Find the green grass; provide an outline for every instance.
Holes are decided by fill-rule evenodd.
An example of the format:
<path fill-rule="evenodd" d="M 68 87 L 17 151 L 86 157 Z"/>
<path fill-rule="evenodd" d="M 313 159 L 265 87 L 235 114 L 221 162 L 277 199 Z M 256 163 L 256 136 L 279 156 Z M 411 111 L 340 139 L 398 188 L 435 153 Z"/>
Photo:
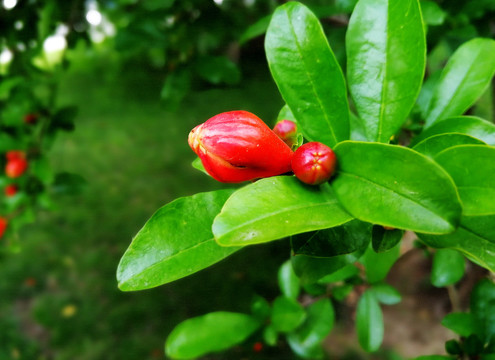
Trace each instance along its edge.
<path fill-rule="evenodd" d="M 60 85 L 59 106 L 71 104 L 79 106 L 75 133 L 59 135 L 49 158 L 56 171 L 68 171 L 82 175 L 88 184 L 83 194 L 56 198 L 60 209 L 54 212 L 41 212 L 35 224 L 25 227 L 19 236 L 23 250 L 18 254 L 1 255 L 0 298 L 0 359 L 144 359 L 163 358 L 163 341 L 174 326 L 189 317 L 219 310 L 247 312 L 254 293 L 270 298 L 277 294 L 276 273 L 278 266 L 290 254 L 286 241 L 244 249 L 211 268 L 164 286 L 142 292 L 126 293 L 118 291 L 115 275 L 118 262 L 133 237 L 148 218 L 161 206 L 178 197 L 225 187 L 189 166 L 195 156 L 187 144 L 187 135 L 191 128 L 219 112 L 240 109 L 252 111 L 269 123 L 274 120 L 282 102 L 264 68 L 258 77 L 254 71 L 242 86 L 236 88 L 195 91 L 189 95 L 177 112 L 171 113 L 162 108 L 158 97 L 162 80 L 161 75 L 123 67 L 123 76 L 113 77 L 99 71 L 69 74 Z"/>

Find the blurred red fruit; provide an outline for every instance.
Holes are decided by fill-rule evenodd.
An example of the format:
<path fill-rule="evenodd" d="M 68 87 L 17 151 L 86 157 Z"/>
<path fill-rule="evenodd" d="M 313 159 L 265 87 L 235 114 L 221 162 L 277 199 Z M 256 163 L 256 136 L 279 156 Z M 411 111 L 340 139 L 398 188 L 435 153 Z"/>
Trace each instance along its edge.
<path fill-rule="evenodd" d="M 2 238 L 6 230 L 8 224 L 8 220 L 6 218 L 2 217 L 0 217 L 0 238 Z"/>
<path fill-rule="evenodd" d="M 204 123 L 195 127 L 189 134 L 188 143 L 201 160 L 207 172 L 215 179 L 222 182 L 233 183 L 240 182 L 283 174 L 291 170 L 291 160 L 293 152 L 263 121 L 253 114 L 245 111 L 232 111 L 219 114 L 211 118 Z"/>
<path fill-rule="evenodd" d="M 293 122 L 289 120 L 280 120 L 275 126 L 273 130 L 288 146 L 292 148 L 297 142 L 297 125 Z"/>
<path fill-rule="evenodd" d="M 27 160 L 23 158 L 14 158 L 10 160 L 9 160 L 6 165 L 5 170 L 6 175 L 11 178 L 15 178 L 19 177 L 24 174 L 27 168 L 28 164 Z"/>
<path fill-rule="evenodd" d="M 297 178 L 306 184 L 315 185 L 321 184 L 329 180 L 335 171 L 337 159 L 335 154 L 331 148 L 319 142 L 309 142 L 299 147 L 295 152 L 292 161 L 292 169 Z"/>
<path fill-rule="evenodd" d="M 11 185 L 7 185 L 4 190 L 6 196 L 10 197 L 16 195 L 18 189 L 16 185 L 10 184 Z"/>
<path fill-rule="evenodd" d="M 253 351 L 256 352 L 261 352 L 263 349 L 263 343 L 259 342 L 255 342 L 253 345 Z"/>
<path fill-rule="evenodd" d="M 20 150 L 11 150 L 6 153 L 6 159 L 10 161 L 10 160 L 17 159 L 22 158 L 20 159 L 25 159 L 26 156 L 24 151 Z"/>

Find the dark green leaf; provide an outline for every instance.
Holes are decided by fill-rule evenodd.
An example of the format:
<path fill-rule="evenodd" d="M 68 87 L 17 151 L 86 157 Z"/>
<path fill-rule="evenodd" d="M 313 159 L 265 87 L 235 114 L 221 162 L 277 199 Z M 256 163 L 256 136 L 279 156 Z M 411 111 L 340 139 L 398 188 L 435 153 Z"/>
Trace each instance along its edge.
<path fill-rule="evenodd" d="M 74 119 L 75 119 L 78 113 L 78 108 L 75 106 L 69 106 L 63 108 L 56 112 L 52 119 L 48 130 L 52 132 L 58 129 L 66 131 L 73 131 L 75 127 L 74 123 Z"/>
<path fill-rule="evenodd" d="M 347 64 L 347 76 L 350 90 L 360 118 L 364 120 L 367 140 L 388 143 L 391 136 L 397 132 L 411 110 L 419 93 L 425 69 L 426 49 L 424 29 L 418 0 L 360 0 L 353 11 L 346 36 Z"/>
<path fill-rule="evenodd" d="M 385 283 L 379 284 L 374 284 L 369 290 L 378 301 L 379 302 L 386 305 L 393 305 L 399 303 L 402 299 L 401 295 L 395 288 L 390 285 Z"/>
<path fill-rule="evenodd" d="M 271 15 L 268 15 L 263 17 L 259 19 L 253 24 L 248 27 L 241 35 L 239 40 L 239 44 L 242 45 L 250 40 L 255 38 L 265 33 L 267 29 L 271 19 Z"/>
<path fill-rule="evenodd" d="M 271 323 L 275 330 L 286 333 L 292 331 L 302 324 L 306 318 L 306 314 L 303 307 L 295 300 L 284 296 L 280 296 L 275 299 L 273 305 L 271 317 Z"/>
<path fill-rule="evenodd" d="M 335 149 L 339 165 L 336 178 L 332 183 L 336 195 L 340 202 L 348 212 L 358 219 L 372 223 L 400 229 L 406 229 L 428 233 L 449 233 L 455 229 L 459 221 L 461 213 L 461 208 L 455 186 L 452 180 L 440 166 L 430 159 L 408 148 L 392 145 L 372 143 L 347 141 L 339 144 Z"/>
<path fill-rule="evenodd" d="M 483 279 L 475 285 L 471 293 L 470 304 L 471 312 L 477 324 L 477 329 L 476 333 L 486 342 L 493 338 L 495 335 L 495 285 L 490 279 Z"/>
<path fill-rule="evenodd" d="M 384 330 L 383 315 L 377 300 L 370 291 L 365 291 L 358 302 L 356 316 L 356 327 L 359 343 L 364 350 L 370 352 L 378 350 L 383 340 Z"/>
<path fill-rule="evenodd" d="M 349 111 L 344 77 L 339 65 L 327 41 L 321 25 L 315 15 L 302 4 L 295 2 L 290 2 L 276 9 L 272 17 L 265 39 L 265 48 L 270 70 L 282 96 L 296 118 L 301 131 L 308 140 L 321 142 L 332 147 L 338 142 L 349 138 Z"/>
<path fill-rule="evenodd" d="M 474 144 L 480 145 L 484 144 L 482 141 L 468 135 L 457 133 L 446 133 L 429 137 L 415 145 L 413 149 L 433 159 L 438 153 L 451 147 L 459 145 Z"/>
<path fill-rule="evenodd" d="M 293 252 L 297 255 L 301 254 L 306 255 L 322 257 L 329 257 L 351 253 L 361 249 L 365 249 L 369 243 L 370 239 L 370 224 L 362 222 L 358 220 L 353 220 L 340 226 L 308 233 L 299 234 L 291 237 L 291 244 Z"/>
<path fill-rule="evenodd" d="M 278 274 L 278 283 L 281 290 L 282 294 L 289 298 L 295 299 L 299 296 L 300 287 L 299 280 L 292 267 L 291 260 L 287 260 L 280 268 Z"/>
<path fill-rule="evenodd" d="M 489 145 L 495 146 L 495 125 L 481 118 L 470 116 L 461 116 L 457 117 L 449 118 L 437 122 L 430 128 L 422 132 L 419 136 L 414 139 L 414 143 L 418 143 L 420 141 L 435 135 L 449 133 L 459 133 L 468 135 L 480 140 Z"/>
<path fill-rule="evenodd" d="M 453 312 L 448 314 L 444 317 L 442 321 L 442 325 L 459 335 L 465 337 L 469 336 L 471 334 L 476 332 L 477 326 L 475 319 L 470 313 Z"/>
<path fill-rule="evenodd" d="M 373 250 L 378 253 L 388 251 L 400 242 L 404 233 L 404 230 L 392 229 L 386 229 L 382 226 L 378 225 L 374 225 L 372 231 L 372 242 Z"/>
<path fill-rule="evenodd" d="M 30 169 L 31 173 L 37 177 L 44 185 L 48 185 L 52 183 L 55 179 L 55 175 L 49 161 L 46 157 L 40 157 L 30 162 Z"/>
<path fill-rule="evenodd" d="M 215 85 L 223 83 L 231 85 L 237 84 L 241 78 L 241 74 L 237 66 L 227 58 L 223 56 L 219 56 L 215 57 L 211 56 L 208 56 L 199 58 L 196 64 L 196 70 L 203 79 Z"/>
<path fill-rule="evenodd" d="M 304 358 L 313 359 L 321 358 L 323 355 L 321 344 L 323 340 L 329 333 L 333 327 L 335 316 L 333 306 L 329 299 L 321 299 L 309 306 L 306 310 L 307 316 L 305 321 L 297 330 L 287 335 L 287 340 L 290 346 L 295 353 Z"/>
<path fill-rule="evenodd" d="M 164 284 L 184 277 L 210 266 L 240 249 L 235 247 L 227 248 L 218 246 L 214 240 L 211 230 L 211 223 L 228 197 L 232 194 L 231 189 L 213 192 L 196 194 L 190 197 L 180 198 L 160 208 L 148 221 L 138 233 L 121 259 L 117 271 L 117 277 L 120 289 L 125 291 L 146 289 Z"/>
<path fill-rule="evenodd" d="M 265 321 L 270 315 L 271 311 L 270 305 L 266 299 L 262 297 L 258 296 L 256 296 L 251 306 L 251 311 L 253 315 L 254 316 L 261 321 Z"/>
<path fill-rule="evenodd" d="M 425 127 L 429 127 L 439 120 L 455 116 L 461 115 L 482 95 L 495 73 L 495 40 L 491 39 L 476 38 L 460 46 L 449 60 L 444 70 L 433 94 L 427 113 Z"/>
<path fill-rule="evenodd" d="M 55 178 L 52 187 L 53 191 L 59 193 L 74 194 L 78 194 L 82 192 L 87 185 L 87 181 L 83 177 L 79 175 L 66 172 L 62 172 L 55 175 Z"/>
<path fill-rule="evenodd" d="M 463 277 L 465 270 L 465 263 L 464 256 L 457 251 L 449 249 L 439 249 L 434 255 L 431 276 L 431 281 L 434 286 L 438 287 L 442 287 L 455 284 Z"/>
<path fill-rule="evenodd" d="M 370 246 L 360 261 L 364 266 L 366 270 L 366 277 L 368 282 L 372 284 L 383 281 L 391 268 L 400 255 L 400 244 L 397 244 L 395 247 L 386 252 L 376 253 Z"/>
<path fill-rule="evenodd" d="M 323 284 L 328 283 L 334 283 L 346 280 L 346 279 L 350 278 L 359 274 L 359 270 L 354 264 L 350 264 L 335 272 L 320 279 L 318 282 Z"/>
<path fill-rule="evenodd" d="M 319 187 L 305 185 L 296 178 L 291 176 L 278 176 L 259 180 L 236 191 L 229 199 L 213 223 L 213 232 L 218 243 L 225 246 L 242 245 L 261 243 L 283 238 L 294 234 L 336 226 L 352 220 L 351 216 L 340 207 L 330 186 L 326 184 Z"/>
<path fill-rule="evenodd" d="M 183 68 L 168 74 L 165 80 L 163 87 L 161 91 L 161 98 L 164 102 L 168 109 L 172 111 L 176 109 L 180 103 L 187 94 L 190 89 L 191 85 L 191 71 L 187 68 Z"/>
<path fill-rule="evenodd" d="M 167 338 L 165 346 L 165 351 L 167 355 L 173 359 L 192 359 L 213 352 L 225 350 L 243 341 L 259 328 L 260 324 L 257 320 L 247 314 L 224 312 L 215 312 L 198 317 L 189 319 L 177 325 Z"/>

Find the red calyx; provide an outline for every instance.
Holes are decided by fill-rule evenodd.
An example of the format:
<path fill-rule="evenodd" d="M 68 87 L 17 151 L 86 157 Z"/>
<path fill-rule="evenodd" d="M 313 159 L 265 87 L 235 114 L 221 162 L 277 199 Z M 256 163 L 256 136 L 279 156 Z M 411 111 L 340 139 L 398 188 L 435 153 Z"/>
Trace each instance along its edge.
<path fill-rule="evenodd" d="M 5 172 L 8 177 L 12 178 L 16 178 L 21 176 L 26 170 L 28 166 L 28 163 L 26 159 L 22 158 L 14 158 L 10 160 L 8 160 L 8 161 L 5 168 Z"/>
<path fill-rule="evenodd" d="M 297 142 L 297 125 L 293 122 L 289 120 L 280 120 L 275 126 L 273 130 L 288 146 L 292 148 Z"/>
<path fill-rule="evenodd" d="M 264 122 L 255 115 L 246 111 L 232 111 L 219 114 L 211 118 L 204 123 L 196 127 L 190 132 L 188 140 L 190 147 L 199 157 L 207 172 L 215 179 L 222 182 L 234 183 L 283 174 L 291 170 L 291 160 L 293 152 Z"/>
<path fill-rule="evenodd" d="M 315 185 L 321 184 L 329 180 L 335 171 L 337 159 L 335 154 L 331 148 L 319 142 L 309 142 L 299 147 L 295 152 L 292 161 L 292 169 L 297 178 L 306 184 Z"/>
<path fill-rule="evenodd" d="M 8 185 L 7 185 L 4 190 L 5 194 L 7 197 L 11 197 L 15 195 L 18 191 L 18 189 L 16 185 L 12 184 Z"/>
<path fill-rule="evenodd" d="M 2 238 L 7 228 L 8 222 L 9 221 L 5 218 L 0 216 L 0 238 Z"/>

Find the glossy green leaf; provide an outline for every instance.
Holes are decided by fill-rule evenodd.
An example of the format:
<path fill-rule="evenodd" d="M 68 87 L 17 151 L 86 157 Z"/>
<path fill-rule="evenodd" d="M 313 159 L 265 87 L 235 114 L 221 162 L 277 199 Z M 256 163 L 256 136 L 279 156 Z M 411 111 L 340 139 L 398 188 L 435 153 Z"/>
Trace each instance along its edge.
<path fill-rule="evenodd" d="M 214 240 L 211 230 L 211 224 L 215 216 L 219 213 L 222 206 L 232 192 L 231 190 L 222 190 L 217 192 L 200 193 L 190 197 L 179 198 L 159 209 L 148 221 L 135 237 L 120 261 L 117 271 L 117 277 L 120 289 L 124 291 L 139 290 L 158 286 L 182 278 L 214 264 L 240 249 L 219 247 Z"/>
<path fill-rule="evenodd" d="M 359 343 L 364 350 L 369 352 L 376 351 L 381 345 L 383 340 L 384 330 L 383 314 L 377 300 L 370 291 L 365 291 L 358 302 L 356 313 L 356 327 Z"/>
<path fill-rule="evenodd" d="M 391 136 L 397 132 L 411 110 L 419 93 L 425 69 L 426 57 L 426 49 L 424 29 L 418 0 L 360 0 L 356 6 L 350 20 L 346 38 L 347 62 L 347 77 L 350 90 L 360 118 L 364 120 L 368 140 L 388 143 Z"/>
<path fill-rule="evenodd" d="M 370 246 L 360 261 L 364 266 L 366 270 L 366 278 L 368 282 L 372 284 L 383 281 L 387 275 L 393 265 L 400 255 L 400 244 L 398 244 L 388 251 L 379 253 L 375 252 Z"/>
<path fill-rule="evenodd" d="M 454 146 L 472 144 L 481 145 L 485 144 L 482 141 L 468 135 L 457 133 L 446 133 L 429 137 L 415 145 L 413 148 L 416 151 L 431 158 L 433 158 L 442 151 Z"/>
<path fill-rule="evenodd" d="M 347 141 L 339 144 L 334 148 L 339 164 L 336 178 L 332 183 L 336 195 L 343 207 L 352 215 L 358 219 L 368 222 L 400 229 L 406 229 L 428 233 L 448 233 L 454 231 L 459 221 L 461 214 L 461 208 L 455 186 L 452 180 L 442 168 L 432 160 L 408 148 L 392 145 L 373 143 Z"/>
<path fill-rule="evenodd" d="M 437 122 L 431 127 L 424 131 L 417 137 L 413 139 L 413 143 L 416 144 L 421 141 L 435 135 L 449 133 L 459 133 L 468 135 L 480 140 L 489 145 L 495 146 L 495 125 L 481 118 L 470 116 L 461 116 L 457 117 L 449 118 Z"/>
<path fill-rule="evenodd" d="M 495 284 L 490 279 L 483 279 L 475 285 L 471 293 L 470 304 L 470 308 L 477 325 L 477 334 L 487 342 L 495 336 Z"/>
<path fill-rule="evenodd" d="M 329 257 L 351 253 L 361 249 L 365 249 L 369 243 L 370 239 L 370 224 L 362 222 L 358 220 L 353 220 L 340 226 L 308 233 L 299 234 L 291 237 L 291 244 L 294 255 L 301 254 L 322 257 Z"/>
<path fill-rule="evenodd" d="M 442 287 L 455 284 L 464 276 L 465 270 L 465 263 L 464 256 L 457 251 L 449 249 L 440 249 L 434 254 L 431 275 L 431 281 L 434 286 L 438 287 Z"/>
<path fill-rule="evenodd" d="M 295 299 L 299 296 L 300 288 L 299 279 L 292 268 L 292 264 L 290 260 L 288 260 L 279 268 L 278 277 L 278 283 L 281 290 L 282 294 L 289 298 Z"/>
<path fill-rule="evenodd" d="M 372 231 L 372 246 L 374 251 L 378 253 L 387 251 L 391 249 L 395 246 L 401 241 L 404 231 L 397 229 L 386 229 L 382 226 L 378 225 L 374 225 Z"/>
<path fill-rule="evenodd" d="M 380 284 L 374 284 L 369 290 L 378 301 L 380 303 L 387 305 L 393 305 L 398 303 L 403 299 L 397 289 L 390 285 L 385 283 Z"/>
<path fill-rule="evenodd" d="M 480 97 L 490 83 L 495 73 L 495 40 L 491 39 L 476 38 L 460 46 L 451 57 L 442 72 L 441 77 L 433 94 L 427 113 L 425 127 L 429 127 L 439 120 L 455 116 L 461 115 Z"/>
<path fill-rule="evenodd" d="M 296 178 L 291 176 L 278 176 L 259 180 L 236 191 L 225 204 L 221 212 L 215 219 L 213 225 L 213 232 L 218 243 L 225 246 L 256 244 L 283 238 L 294 234 L 337 226 L 352 220 L 351 216 L 341 208 L 330 186 L 326 184 L 318 187 L 305 185 Z"/>
<path fill-rule="evenodd" d="M 175 327 L 166 340 L 165 349 L 166 355 L 173 359 L 192 359 L 209 353 L 222 351 L 242 342 L 262 325 L 254 318 L 246 314 L 225 312 L 215 312 L 202 316 L 193 318 L 186 320 Z"/>
<path fill-rule="evenodd" d="M 329 299 L 323 298 L 310 305 L 306 310 L 307 316 L 305 322 L 295 331 L 288 334 L 287 341 L 294 352 L 301 357 L 309 359 L 317 359 L 322 357 L 323 353 L 321 343 L 325 337 L 329 334 L 333 327 L 335 318 L 334 310 L 332 304 Z"/>
<path fill-rule="evenodd" d="M 280 296 L 275 299 L 273 305 L 271 317 L 271 323 L 275 330 L 285 333 L 292 331 L 302 324 L 306 318 L 306 314 L 303 307 L 295 300 L 284 296 Z"/>
<path fill-rule="evenodd" d="M 308 140 L 321 142 L 332 147 L 338 142 L 349 138 L 349 110 L 344 76 L 336 59 L 328 43 L 322 28 L 316 16 L 305 6 L 296 2 L 290 2 L 277 8 L 272 17 L 265 39 L 265 49 L 270 70 L 282 96 L 296 118 L 301 131 Z"/>
<path fill-rule="evenodd" d="M 459 335 L 465 337 L 469 336 L 471 334 L 476 332 L 477 326 L 475 319 L 472 314 L 468 313 L 454 312 L 446 315 L 442 320 L 442 325 Z"/>

